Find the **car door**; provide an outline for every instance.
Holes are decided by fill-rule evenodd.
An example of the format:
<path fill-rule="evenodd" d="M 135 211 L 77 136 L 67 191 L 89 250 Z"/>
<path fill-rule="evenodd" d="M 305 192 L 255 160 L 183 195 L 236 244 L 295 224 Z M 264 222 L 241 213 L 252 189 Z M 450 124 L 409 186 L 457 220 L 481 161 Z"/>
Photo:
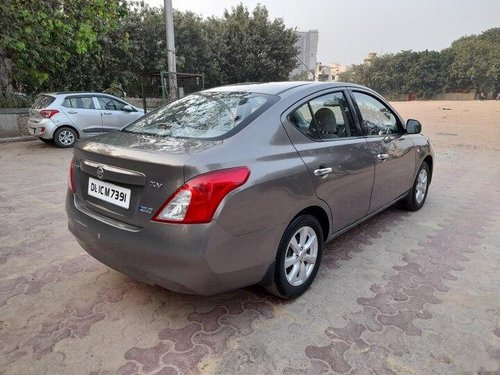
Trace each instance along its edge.
<path fill-rule="evenodd" d="M 78 129 L 84 133 L 98 133 L 102 131 L 102 123 L 100 111 L 96 107 L 94 100 L 91 95 L 73 95 L 65 97 L 61 106 L 62 111 L 66 114 L 71 121 Z"/>
<path fill-rule="evenodd" d="M 356 90 L 351 90 L 351 94 L 355 104 L 356 110 L 363 133 L 368 143 L 375 162 L 375 177 L 370 207 L 370 213 L 389 204 L 407 192 L 412 185 L 416 158 L 416 153 L 414 145 L 410 138 L 405 132 L 400 118 L 394 110 L 383 99 L 368 91 Z"/>
<path fill-rule="evenodd" d="M 296 106 L 282 116 L 282 121 L 293 144 L 310 172 L 317 196 L 328 204 L 331 210 L 333 219 L 333 231 L 336 232 L 367 215 L 373 183 L 374 173 L 374 162 L 366 139 L 358 133 L 353 120 L 352 111 L 347 101 L 345 91 L 336 91 L 310 98 Z"/>
<path fill-rule="evenodd" d="M 126 103 L 111 97 L 103 95 L 96 97 L 102 117 L 103 131 L 109 131 L 118 130 L 138 118 L 137 111 L 126 111 L 122 108 L 128 104 Z"/>

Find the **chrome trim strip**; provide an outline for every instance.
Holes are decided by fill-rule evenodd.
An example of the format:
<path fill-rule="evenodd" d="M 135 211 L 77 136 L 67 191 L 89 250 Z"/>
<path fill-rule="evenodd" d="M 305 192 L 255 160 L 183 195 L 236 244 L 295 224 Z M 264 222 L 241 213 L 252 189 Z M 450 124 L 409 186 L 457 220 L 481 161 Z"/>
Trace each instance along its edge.
<path fill-rule="evenodd" d="M 88 216 L 105 224 L 124 230 L 131 232 L 138 232 L 143 228 L 130 225 L 110 218 L 101 215 L 97 213 L 90 210 L 78 202 L 78 199 L 76 195 L 74 195 L 74 202 L 75 208 L 84 214 Z"/>
<path fill-rule="evenodd" d="M 89 167 L 94 168 L 102 167 L 105 171 L 113 172 L 114 173 L 126 175 L 140 177 L 145 179 L 146 177 L 144 173 L 118 167 L 111 166 L 106 164 L 98 163 L 93 161 L 87 160 L 81 160 L 81 164 L 82 163 Z"/>

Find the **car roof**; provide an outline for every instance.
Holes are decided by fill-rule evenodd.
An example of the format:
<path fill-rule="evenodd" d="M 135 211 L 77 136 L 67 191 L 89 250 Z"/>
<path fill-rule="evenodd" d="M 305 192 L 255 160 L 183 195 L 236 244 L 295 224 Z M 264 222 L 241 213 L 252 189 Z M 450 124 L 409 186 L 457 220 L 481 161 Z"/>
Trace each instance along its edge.
<path fill-rule="evenodd" d="M 322 90 L 323 89 L 345 87 L 354 87 L 367 89 L 366 87 L 352 83 L 338 82 L 299 81 L 279 81 L 275 82 L 264 82 L 266 83 L 252 82 L 240 83 L 234 84 L 211 88 L 203 91 L 206 92 L 219 92 L 223 91 L 228 92 L 250 92 L 274 95 L 278 95 L 283 97 L 301 90 L 302 89 L 307 89 L 308 91 L 312 89 Z M 81 95 L 104 95 L 114 97 L 113 95 L 105 93 L 99 92 L 73 91 L 61 92 L 45 93 L 40 95 L 48 95 L 55 96 L 80 94 Z"/>
<path fill-rule="evenodd" d="M 67 95 L 101 95 L 115 97 L 114 95 L 106 93 L 100 92 L 77 91 L 69 91 L 67 92 L 59 92 L 43 93 L 39 95 L 43 95 L 58 96 Z"/>
<path fill-rule="evenodd" d="M 252 92 L 266 94 L 285 96 L 288 91 L 296 92 L 298 88 L 308 89 L 317 88 L 318 90 L 330 88 L 343 87 L 357 87 L 362 88 L 363 87 L 352 83 L 336 82 L 294 81 L 285 81 L 281 82 L 253 83 L 241 83 L 212 88 L 204 91 L 210 92 L 227 91 Z"/>

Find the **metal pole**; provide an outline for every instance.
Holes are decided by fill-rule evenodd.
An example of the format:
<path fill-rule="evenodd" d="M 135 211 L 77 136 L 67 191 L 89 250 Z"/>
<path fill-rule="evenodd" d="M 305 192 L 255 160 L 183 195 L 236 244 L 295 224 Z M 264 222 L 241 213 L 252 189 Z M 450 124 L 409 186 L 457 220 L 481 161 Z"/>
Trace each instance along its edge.
<path fill-rule="evenodd" d="M 174 34 L 173 15 L 172 0 L 164 0 L 164 6 L 166 26 L 166 37 L 167 57 L 168 69 L 169 91 L 169 97 L 170 101 L 176 100 L 178 96 L 177 89 L 176 63 L 175 52 L 175 41 Z"/>
<path fill-rule="evenodd" d="M 160 77 L 161 83 L 160 88 L 161 86 L 162 101 L 165 101 L 166 98 L 165 93 L 165 89 L 166 89 L 165 85 L 164 72 L 162 71 L 160 71 Z"/>
<path fill-rule="evenodd" d="M 141 79 L 142 97 L 144 113 L 146 114 L 147 112 L 147 105 L 145 93 L 144 76 L 143 74 L 141 77 Z"/>

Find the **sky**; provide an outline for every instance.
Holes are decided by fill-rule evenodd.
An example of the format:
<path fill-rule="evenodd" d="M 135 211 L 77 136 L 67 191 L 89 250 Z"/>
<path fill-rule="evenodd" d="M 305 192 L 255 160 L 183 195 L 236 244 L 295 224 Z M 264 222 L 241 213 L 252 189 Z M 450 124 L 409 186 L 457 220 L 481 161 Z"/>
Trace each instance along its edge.
<path fill-rule="evenodd" d="M 402 50 L 440 50 L 447 47 L 455 40 L 465 35 L 477 34 L 493 27 L 500 27 L 500 0 L 305 0 L 173 0 L 173 8 L 182 11 L 190 10 L 205 17 L 214 16 L 221 17 L 225 9 L 229 9 L 241 2 L 251 10 L 259 3 L 267 7 L 271 18 L 282 18 L 287 26 L 303 31 L 317 29 L 319 33 L 318 54 L 318 61 L 325 63 L 335 62 L 345 64 L 361 63 L 363 59 L 369 52 L 384 53 L 398 52 Z M 163 0 L 144 0 L 152 6 L 163 6 Z"/>

